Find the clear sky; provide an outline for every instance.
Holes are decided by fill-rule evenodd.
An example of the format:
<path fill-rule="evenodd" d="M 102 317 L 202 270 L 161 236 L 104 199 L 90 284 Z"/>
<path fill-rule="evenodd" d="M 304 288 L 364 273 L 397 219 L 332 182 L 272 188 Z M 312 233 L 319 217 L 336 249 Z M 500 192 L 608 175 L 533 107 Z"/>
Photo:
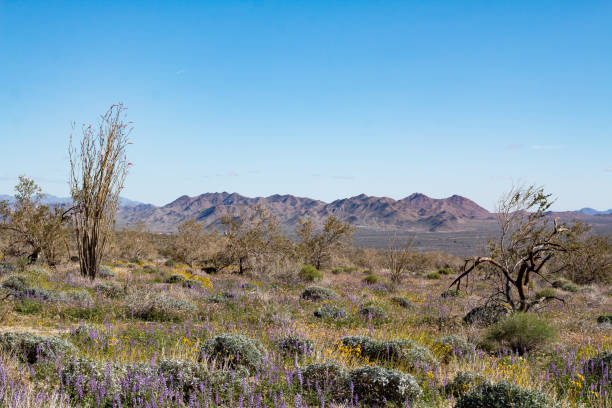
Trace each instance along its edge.
<path fill-rule="evenodd" d="M 362 193 L 400 198 L 417 191 L 437 198 L 461 194 L 490 209 L 498 196 L 514 182 L 541 184 L 558 198 L 556 209 L 612 208 L 612 2 L 608 1 L 263 1 L 70 2 L 0 1 L 0 193 L 11 193 L 18 174 L 32 175 L 49 194 L 68 196 L 67 144 L 72 122 L 91 123 L 114 102 L 124 102 L 135 125 L 127 158 L 134 163 L 123 194 L 131 199 L 163 205 L 183 194 L 226 191 L 252 196 L 286 193 L 329 201 Z"/>

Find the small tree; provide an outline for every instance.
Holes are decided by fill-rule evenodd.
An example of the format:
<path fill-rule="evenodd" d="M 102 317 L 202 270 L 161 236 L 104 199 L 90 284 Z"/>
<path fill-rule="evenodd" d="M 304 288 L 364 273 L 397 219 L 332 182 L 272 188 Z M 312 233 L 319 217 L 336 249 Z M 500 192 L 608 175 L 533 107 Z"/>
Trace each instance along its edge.
<path fill-rule="evenodd" d="M 61 207 L 52 208 L 40 202 L 44 197 L 40 188 L 32 179 L 25 176 L 19 176 L 19 182 L 15 188 L 15 203 L 11 204 L 7 201 L 0 202 L 0 229 L 9 235 L 9 239 L 14 244 L 27 246 L 30 253 L 28 259 L 30 263 L 36 262 L 41 253 L 50 265 L 56 264 L 57 252 L 66 231 L 64 224 L 68 217 L 68 212 Z"/>
<path fill-rule="evenodd" d="M 238 264 L 239 273 L 243 273 L 248 268 L 258 264 L 265 270 L 266 261 L 273 255 L 281 253 L 287 253 L 288 248 L 287 241 L 281 232 L 278 219 L 262 206 L 258 205 L 251 211 L 238 216 L 226 215 L 220 220 L 225 227 L 224 237 L 226 241 L 224 252 L 226 261 Z"/>
<path fill-rule="evenodd" d="M 413 259 L 413 252 L 411 248 L 414 242 L 414 238 L 409 239 L 404 245 L 398 245 L 397 235 L 389 235 L 387 241 L 387 247 L 384 253 L 384 261 L 385 267 L 389 269 L 391 274 L 391 280 L 396 283 L 399 283 L 402 279 Z"/>
<path fill-rule="evenodd" d="M 192 267 L 196 261 L 201 260 L 204 258 L 207 245 L 207 237 L 204 231 L 204 224 L 193 219 L 189 219 L 181 223 L 178 228 L 172 248 L 172 257 L 177 261 L 185 263 Z"/>
<path fill-rule="evenodd" d="M 314 265 L 319 270 L 324 263 L 329 261 L 333 252 L 342 248 L 351 237 L 354 230 L 352 226 L 348 223 L 344 223 L 334 216 L 330 216 L 324 223 L 321 231 L 316 231 L 312 218 L 303 218 L 298 221 L 298 225 L 296 229 L 296 233 L 299 239 L 298 247 L 305 263 Z"/>
<path fill-rule="evenodd" d="M 114 221 L 115 212 L 118 204 L 119 195 L 123 187 L 130 163 L 126 159 L 125 152 L 131 127 L 125 121 L 125 109 L 122 104 L 112 105 L 101 117 L 96 127 L 82 125 L 82 137 L 78 149 L 72 145 L 72 135 L 70 139 L 69 154 L 71 167 L 70 184 L 74 208 L 73 216 L 81 274 L 93 280 L 97 274 Z"/>
<path fill-rule="evenodd" d="M 150 238 L 150 234 L 147 230 L 146 223 L 139 221 L 132 225 L 125 226 L 122 231 L 118 233 L 120 246 L 121 255 L 126 258 L 135 261 L 140 261 L 151 255 L 154 251 Z"/>
<path fill-rule="evenodd" d="M 562 254 L 558 263 L 566 266 L 565 275 L 573 281 L 579 284 L 586 284 L 595 283 L 606 284 L 612 282 L 612 237 L 608 236 L 594 235 L 589 234 L 590 230 L 590 226 L 582 225 L 585 234 L 575 238 L 574 246 L 581 249 L 578 251 L 572 251 Z M 577 228 L 581 226 L 577 222 Z"/>
<path fill-rule="evenodd" d="M 483 271 L 488 279 L 497 281 L 501 285 L 491 294 L 491 299 L 502 297 L 514 310 L 525 311 L 544 300 L 559 299 L 553 295 L 542 297 L 530 298 L 528 285 L 535 276 L 550 284 L 550 278 L 565 268 L 568 264 L 562 263 L 555 269 L 547 268 L 555 257 L 559 259 L 561 254 L 579 250 L 574 237 L 582 233 L 582 228 L 578 225 L 568 226 L 557 219 L 551 220 L 547 213 L 553 202 L 549 193 L 545 194 L 542 188 L 531 186 L 527 188 L 518 187 L 513 189 L 499 201 L 496 211 L 501 231 L 498 240 L 489 240 L 489 256 L 468 258 L 465 262 L 461 273 L 452 283 L 450 287 L 456 286 L 458 291 L 462 282 L 475 271 Z"/>

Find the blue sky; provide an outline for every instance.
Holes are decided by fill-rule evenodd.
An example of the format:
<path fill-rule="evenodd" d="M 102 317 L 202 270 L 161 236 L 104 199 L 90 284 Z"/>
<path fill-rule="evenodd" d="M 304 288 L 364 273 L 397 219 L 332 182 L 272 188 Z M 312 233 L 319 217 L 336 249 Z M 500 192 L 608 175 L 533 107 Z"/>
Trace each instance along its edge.
<path fill-rule="evenodd" d="M 612 3 L 608 1 L 426 1 L 322 1 L 118 2 L 0 1 L 0 193 L 11 193 L 19 173 L 33 176 L 48 193 L 67 196 L 67 145 L 72 122 L 91 123 L 113 103 L 121 101 L 128 107 L 128 118 L 135 122 L 128 158 L 134 165 L 127 180 L 125 197 L 162 205 L 183 194 L 193 195 L 214 191 L 234 191 L 250 196 L 289 193 L 328 201 L 362 193 L 400 198 L 417 191 L 435 197 L 462 194 L 491 209 L 498 196 L 516 182 L 541 184 L 558 198 L 556 209 L 612 208 Z"/>

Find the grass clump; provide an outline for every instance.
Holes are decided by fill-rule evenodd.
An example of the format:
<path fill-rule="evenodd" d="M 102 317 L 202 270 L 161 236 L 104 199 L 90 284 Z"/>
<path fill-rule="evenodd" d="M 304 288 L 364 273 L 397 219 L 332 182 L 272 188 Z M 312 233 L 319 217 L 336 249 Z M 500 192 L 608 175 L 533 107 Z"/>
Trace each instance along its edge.
<path fill-rule="evenodd" d="M 433 280 L 438 280 L 442 278 L 442 275 L 438 272 L 432 272 L 426 275 L 427 280 L 428 279 Z"/>
<path fill-rule="evenodd" d="M 362 403 L 369 404 L 379 404 L 385 400 L 397 403 L 413 402 L 420 398 L 422 394 L 422 390 L 416 381 L 411 375 L 395 370 L 388 369 L 377 366 L 364 366 L 350 371 L 349 376 L 350 380 L 354 385 L 354 392 Z"/>
<path fill-rule="evenodd" d="M 485 335 L 485 341 L 490 343 L 493 342 L 502 347 L 506 347 L 516 353 L 523 354 L 539 348 L 555 339 L 557 334 L 555 328 L 551 326 L 544 320 L 535 315 L 527 313 L 516 313 L 497 323 L 489 328 Z"/>
<path fill-rule="evenodd" d="M 479 374 L 475 373 L 471 371 L 459 371 L 455 376 L 444 388 L 444 390 L 447 395 L 451 395 L 456 398 L 460 397 L 475 387 L 485 382 L 486 381 L 485 377 Z"/>
<path fill-rule="evenodd" d="M 493 408 L 497 407 L 510 408 L 548 408 L 556 406 L 548 397 L 541 392 L 525 389 L 505 381 L 495 384 L 486 381 L 475 387 L 460 397 L 456 403 L 455 408 L 478 408 L 489 407 Z"/>
<path fill-rule="evenodd" d="M 441 354 L 446 361 L 450 360 L 451 357 L 464 358 L 474 353 L 476 346 L 460 336 L 454 334 L 439 338 L 434 341 L 434 350 Z"/>
<path fill-rule="evenodd" d="M 242 335 L 225 333 L 217 335 L 204 343 L 200 350 L 202 358 L 214 359 L 225 366 L 231 368 L 236 368 L 241 366 L 249 370 L 257 371 L 263 368 L 267 354 L 265 349 L 262 344 L 258 341 Z"/>
<path fill-rule="evenodd" d="M 309 282 L 317 281 L 322 279 L 323 275 L 321 271 L 320 271 L 315 267 L 311 265 L 306 265 L 301 268 L 301 269 L 299 273 L 299 277 L 303 280 Z"/>
<path fill-rule="evenodd" d="M 331 273 L 335 275 L 341 274 L 345 271 L 344 268 L 340 267 L 336 268 L 335 268 L 331 270 Z"/>
<path fill-rule="evenodd" d="M 574 293 L 579 291 L 581 289 L 576 284 L 566 279 L 558 279 L 553 282 L 552 285 L 555 288 L 557 288 L 567 292 L 570 292 Z"/>
<path fill-rule="evenodd" d="M 303 291 L 301 295 L 302 299 L 314 301 L 326 300 L 330 300 L 338 298 L 338 294 L 334 291 L 328 288 L 321 287 L 317 286 L 310 286 Z"/>
<path fill-rule="evenodd" d="M 464 296 L 463 292 L 457 289 L 448 289 L 443 292 L 442 292 L 440 296 L 443 298 L 455 298 L 453 297 L 463 298 Z"/>
<path fill-rule="evenodd" d="M 438 273 L 441 275 L 449 275 L 453 274 L 453 271 L 449 268 L 442 268 L 438 270 Z"/>
<path fill-rule="evenodd" d="M 375 321 L 376 322 L 380 322 L 386 320 L 388 316 L 386 311 L 380 307 L 375 305 L 368 304 L 360 306 L 359 310 L 359 314 L 362 319 Z"/>

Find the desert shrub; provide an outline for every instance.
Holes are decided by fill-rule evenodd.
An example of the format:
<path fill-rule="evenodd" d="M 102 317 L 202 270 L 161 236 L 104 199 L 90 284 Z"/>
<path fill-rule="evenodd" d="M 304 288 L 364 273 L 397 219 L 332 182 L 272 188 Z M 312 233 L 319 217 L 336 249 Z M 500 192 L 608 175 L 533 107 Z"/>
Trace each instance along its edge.
<path fill-rule="evenodd" d="M 448 289 L 444 291 L 443 291 L 440 296 L 443 298 L 462 297 L 460 298 L 464 297 L 464 293 L 457 289 Z"/>
<path fill-rule="evenodd" d="M 471 310 L 464 316 L 463 321 L 468 324 L 483 327 L 489 326 L 497 322 L 505 317 L 509 314 L 509 310 L 505 306 L 498 304 L 479 306 Z"/>
<path fill-rule="evenodd" d="M 373 274 L 368 274 L 363 280 L 365 283 L 370 284 L 374 284 L 378 283 L 379 279 L 379 277 Z"/>
<path fill-rule="evenodd" d="M 152 294 L 148 293 L 144 295 L 135 293 L 127 301 L 127 310 L 130 315 L 136 318 L 148 321 L 179 321 L 185 318 L 188 314 L 197 313 L 197 308 L 190 302 L 181 299 L 175 298 L 165 294 Z"/>
<path fill-rule="evenodd" d="M 391 298 L 391 302 L 405 309 L 412 309 L 415 307 L 413 303 L 413 302 L 408 299 L 407 298 L 395 296 Z"/>
<path fill-rule="evenodd" d="M 291 335 L 282 338 L 276 341 L 275 345 L 282 353 L 290 355 L 309 355 L 315 350 L 314 344 L 311 340 L 302 338 L 296 335 Z"/>
<path fill-rule="evenodd" d="M 447 395 L 451 395 L 458 398 L 468 392 L 475 387 L 485 382 L 486 381 L 485 377 L 479 374 L 475 373 L 471 371 L 458 371 L 452 381 L 449 382 L 444 388 L 444 390 Z"/>
<path fill-rule="evenodd" d="M 52 359 L 75 352 L 76 348 L 72 344 L 61 338 L 57 337 L 44 337 L 28 333 L 7 332 L 0 335 L 0 349 L 14 354 L 23 361 L 28 363 L 33 364 L 41 360 L 47 360 Z"/>
<path fill-rule="evenodd" d="M 424 363 L 431 367 L 438 366 L 438 362 L 428 349 L 413 342 L 406 339 L 402 339 L 386 341 L 381 342 L 367 336 L 348 336 L 341 338 L 338 346 L 344 348 L 345 352 L 367 358 L 372 361 L 376 360 L 381 361 L 391 361 L 409 368 L 413 369 Z"/>
<path fill-rule="evenodd" d="M 344 267 L 343 270 L 346 273 L 353 273 L 359 270 L 358 269 L 358 268 L 354 266 L 350 266 L 352 267 Z"/>
<path fill-rule="evenodd" d="M 95 291 L 101 293 L 105 296 L 109 298 L 119 298 L 125 294 L 124 290 L 122 286 L 114 282 L 103 282 L 97 284 L 94 288 Z"/>
<path fill-rule="evenodd" d="M 534 296 L 537 300 L 537 298 L 542 298 L 553 297 L 557 296 L 557 291 L 553 288 L 544 288 L 544 289 L 537 291 Z"/>
<path fill-rule="evenodd" d="M 392 370 L 377 366 L 364 366 L 356 369 L 351 370 L 349 374 L 350 380 L 354 385 L 354 391 L 362 403 L 371 404 L 380 404 L 385 400 L 398 403 L 413 402 L 421 396 L 422 392 L 416 380 L 410 375 L 396 370 Z"/>
<path fill-rule="evenodd" d="M 387 319 L 387 312 L 378 306 L 369 304 L 371 305 L 364 305 L 360 306 L 359 311 L 359 315 L 364 319 L 370 319 L 373 321 L 383 321 Z"/>
<path fill-rule="evenodd" d="M 97 276 L 104 279 L 111 278 L 115 276 L 115 272 L 108 266 L 104 265 L 101 265 L 99 269 Z"/>
<path fill-rule="evenodd" d="M 329 300 L 338 298 L 338 294 L 331 289 L 317 286 L 311 286 L 302 291 L 301 298 L 303 299 L 315 301 L 324 300 Z"/>
<path fill-rule="evenodd" d="M 207 298 L 207 301 L 211 303 L 224 303 L 232 300 L 236 297 L 233 293 L 227 292 L 220 292 L 222 293 L 217 293 L 212 295 Z"/>
<path fill-rule="evenodd" d="M 209 377 L 208 372 L 204 369 L 202 365 L 190 360 L 159 359 L 151 369 L 159 376 L 162 376 L 166 381 L 168 385 L 181 390 L 186 397 L 192 393 L 198 391 L 200 384 L 207 382 Z"/>
<path fill-rule="evenodd" d="M 442 268 L 438 270 L 438 273 L 442 275 L 449 275 L 453 274 L 453 271 L 449 268 Z"/>
<path fill-rule="evenodd" d="M 321 280 L 323 276 L 322 272 L 320 271 L 315 267 L 311 265 L 306 265 L 301 268 L 301 269 L 299 273 L 299 276 L 302 280 L 310 282 L 317 280 Z"/>
<path fill-rule="evenodd" d="M 342 319 L 347 316 L 345 310 L 337 306 L 329 304 L 326 304 L 314 311 L 313 314 L 314 316 L 319 318 L 336 320 L 337 319 Z"/>
<path fill-rule="evenodd" d="M 516 313 L 499 322 L 489 328 L 485 335 L 485 341 L 497 343 L 512 350 L 513 351 L 522 354 L 536 349 L 555 339 L 557 331 L 544 320 L 535 315 L 526 313 Z"/>
<path fill-rule="evenodd" d="M 454 408 L 481 408 L 485 407 L 522 408 L 549 408 L 555 405 L 548 397 L 540 392 L 522 388 L 518 386 L 505 381 L 495 384 L 488 382 L 484 382 L 470 390 L 459 398 Z"/>
<path fill-rule="evenodd" d="M 439 338 L 434 341 L 434 349 L 439 352 L 447 359 L 450 357 L 457 357 L 462 358 L 471 355 L 475 350 L 476 346 L 468 341 L 464 338 L 454 334 Z"/>
<path fill-rule="evenodd" d="M 43 304 L 37 299 L 24 298 L 15 304 L 15 311 L 22 314 L 35 314 L 41 312 L 43 308 Z"/>
<path fill-rule="evenodd" d="M 240 289 L 248 293 L 253 293 L 258 291 L 260 289 L 259 288 L 256 284 L 249 282 L 245 282 L 240 285 Z"/>
<path fill-rule="evenodd" d="M 345 271 L 344 268 L 340 267 L 336 268 L 335 268 L 331 270 L 332 274 L 336 275 L 341 274 Z"/>
<path fill-rule="evenodd" d="M 347 369 L 332 361 L 327 361 L 320 363 L 310 363 L 300 369 L 302 381 L 307 388 L 324 390 L 329 393 L 332 400 L 340 401 L 349 399 L 351 397 L 350 392 L 349 379 Z"/>
<path fill-rule="evenodd" d="M 2 282 L 2 287 L 8 291 L 13 296 L 17 298 L 33 298 L 47 301 L 56 300 L 58 299 L 58 295 L 47 290 L 46 289 L 30 287 L 24 277 L 16 275 L 11 275 Z"/>
<path fill-rule="evenodd" d="M 177 283 L 181 283 L 185 281 L 186 279 L 184 276 L 176 274 L 174 274 L 169 277 L 169 278 L 166 279 L 165 283 L 172 284 Z"/>
<path fill-rule="evenodd" d="M 204 343 L 200 350 L 200 354 L 205 358 L 217 359 L 221 363 L 225 363 L 227 367 L 234 368 L 241 366 L 254 371 L 260 370 L 264 365 L 267 353 L 262 344 L 257 340 L 252 339 L 242 335 L 224 333 L 217 335 Z"/>
<path fill-rule="evenodd" d="M 553 288 L 557 288 L 568 292 L 578 292 L 580 288 L 574 283 L 566 279 L 557 279 L 559 280 L 555 280 L 552 284 Z"/>
<path fill-rule="evenodd" d="M 602 324 L 606 323 L 608 324 L 612 324 L 612 314 L 604 314 L 606 315 L 602 315 L 598 316 L 597 321 L 597 323 Z"/>
<path fill-rule="evenodd" d="M 2 283 L 2 288 L 7 289 L 12 292 L 16 293 L 20 293 L 25 291 L 28 286 L 26 281 L 24 277 L 17 275 L 11 275 L 6 278 Z"/>
<path fill-rule="evenodd" d="M 586 361 L 584 365 L 583 370 L 586 376 L 593 377 L 596 381 L 604 384 L 608 384 L 612 378 L 611 370 L 612 366 L 612 351 L 603 351 Z"/>
<path fill-rule="evenodd" d="M 442 278 L 442 276 L 440 273 L 436 272 L 432 272 L 426 275 L 427 280 L 428 279 L 433 280 L 438 280 Z"/>
<path fill-rule="evenodd" d="M 93 298 L 90 293 L 86 290 L 82 289 L 78 289 L 76 290 L 72 290 L 64 293 L 64 297 L 68 298 L 69 302 L 81 305 L 89 305 L 93 303 Z"/>
<path fill-rule="evenodd" d="M 15 266 L 12 264 L 8 262 L 0 262 L 0 276 L 1 276 L 12 273 L 15 271 Z"/>
<path fill-rule="evenodd" d="M 182 281 L 181 285 L 182 287 L 191 289 L 198 288 L 202 288 L 203 286 L 203 284 L 199 281 L 197 280 L 187 279 L 183 281 Z"/>

